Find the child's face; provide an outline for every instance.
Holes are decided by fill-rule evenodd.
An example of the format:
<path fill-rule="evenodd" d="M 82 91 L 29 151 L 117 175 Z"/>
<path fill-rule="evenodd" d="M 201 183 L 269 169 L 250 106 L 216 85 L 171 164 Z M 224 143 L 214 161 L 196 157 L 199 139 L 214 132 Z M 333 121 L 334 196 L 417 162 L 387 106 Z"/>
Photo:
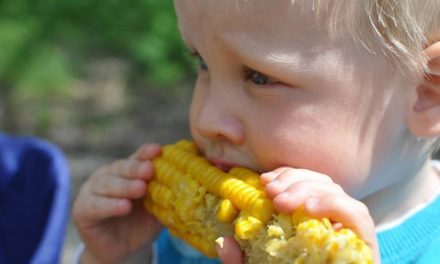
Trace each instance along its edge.
<path fill-rule="evenodd" d="M 391 71 L 382 56 L 373 56 L 353 42 L 348 35 L 332 41 L 328 36 L 324 20 L 319 26 L 310 4 L 300 4 L 307 1 L 295 1 L 294 9 L 290 1 L 228 1 L 184 0 L 175 2 L 183 39 L 190 50 L 197 53 L 202 59 L 196 84 L 190 112 L 190 126 L 194 140 L 207 157 L 215 164 L 226 169 L 233 165 L 245 166 L 261 172 L 268 171 L 284 165 L 296 168 L 303 168 L 327 174 L 344 187 L 349 194 L 361 198 L 395 181 L 385 168 L 392 170 L 395 160 L 405 159 L 397 154 L 403 152 L 408 135 L 405 123 L 405 115 L 414 95 L 409 82 Z"/>

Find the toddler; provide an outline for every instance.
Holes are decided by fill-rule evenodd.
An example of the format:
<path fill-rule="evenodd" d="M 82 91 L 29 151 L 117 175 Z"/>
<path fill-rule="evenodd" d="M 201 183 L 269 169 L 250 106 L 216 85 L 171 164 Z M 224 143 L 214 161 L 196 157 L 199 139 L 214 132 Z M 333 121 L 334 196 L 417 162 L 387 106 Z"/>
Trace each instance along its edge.
<path fill-rule="evenodd" d="M 190 110 L 190 129 L 194 141 L 202 153 L 216 166 L 224 170 L 237 166 L 244 166 L 259 172 L 267 194 L 279 212 L 290 213 L 302 205 L 311 216 L 329 218 L 336 227 L 349 227 L 371 246 L 375 263 L 434 263 L 440 259 L 435 257 L 440 246 L 440 179 L 437 164 L 429 158 L 440 133 L 440 1 L 432 0 L 417 1 L 413 0 L 385 1 L 369 0 L 355 1 L 307 0 L 252 1 L 176 0 L 175 5 L 181 35 L 188 49 L 200 62 Z M 81 258 L 84 263 L 113 263 L 141 256 L 140 262 L 180 263 L 169 258 L 191 259 L 198 263 L 210 263 L 195 254 L 187 254 L 180 242 L 164 233 L 154 242 L 162 228 L 157 220 L 145 211 L 142 204 L 148 182 L 154 175 L 151 160 L 160 155 L 160 145 L 146 144 L 138 149 L 131 157 L 117 161 L 97 170 L 83 186 L 74 205 L 74 219 L 85 245 Z M 224 246 L 217 250 L 224 263 L 242 263 L 242 254 L 233 238 L 226 238 Z"/>

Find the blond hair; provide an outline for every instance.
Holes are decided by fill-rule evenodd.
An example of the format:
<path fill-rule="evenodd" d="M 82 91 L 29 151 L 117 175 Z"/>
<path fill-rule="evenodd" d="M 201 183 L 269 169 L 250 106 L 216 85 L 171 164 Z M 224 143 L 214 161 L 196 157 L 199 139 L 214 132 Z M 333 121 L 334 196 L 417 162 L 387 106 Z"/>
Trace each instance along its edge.
<path fill-rule="evenodd" d="M 440 41 L 440 0 L 337 0 L 333 1 L 319 0 L 316 2 L 321 10 L 323 8 L 330 10 L 330 31 L 332 36 L 336 36 L 340 30 L 341 26 L 346 28 L 353 37 L 373 53 L 381 53 L 391 60 L 397 67 L 409 73 L 427 69 L 427 61 L 422 51 L 426 47 L 434 41 Z"/>
<path fill-rule="evenodd" d="M 379 53 L 385 56 L 397 69 L 410 76 L 416 76 L 420 73 L 429 73 L 428 62 L 423 50 L 440 39 L 440 0 L 336 0 L 332 1 L 324 0 L 315 0 L 314 6 L 317 10 L 317 14 L 324 10 L 330 10 L 329 28 L 331 37 L 335 37 L 342 32 L 347 32 L 372 53 Z M 435 154 L 437 159 L 440 154 L 440 138 L 425 139 L 426 153 Z"/>

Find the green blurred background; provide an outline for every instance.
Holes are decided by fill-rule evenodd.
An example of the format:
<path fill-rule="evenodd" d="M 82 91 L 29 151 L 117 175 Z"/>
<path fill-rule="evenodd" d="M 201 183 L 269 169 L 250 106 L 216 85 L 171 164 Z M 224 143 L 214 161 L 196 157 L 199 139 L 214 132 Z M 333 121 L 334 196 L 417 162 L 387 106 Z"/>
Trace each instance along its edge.
<path fill-rule="evenodd" d="M 164 143 L 171 142 L 183 137 L 188 137 L 187 112 L 194 75 L 193 64 L 182 43 L 178 31 L 172 1 L 148 0 L 134 0 L 130 1 L 110 0 L 105 1 L 87 0 L 68 1 L 64 0 L 0 0 L 0 131 L 18 135 L 32 135 L 48 139 L 61 147 L 70 161 L 72 176 L 72 201 L 83 181 L 98 167 L 114 159 L 126 156 L 142 143 L 149 141 Z M 68 263 L 78 238 L 71 222 L 63 262 Z"/>
<path fill-rule="evenodd" d="M 182 103 L 179 98 L 186 95 L 194 75 L 191 61 L 181 42 L 171 1 L 135 0 L 129 2 L 116 0 L 101 1 L 89 0 L 68 1 L 64 0 L 42 0 L 38 1 L 18 0 L 0 1 L 0 129 L 9 133 L 30 134 L 52 139 L 67 148 L 85 149 L 91 144 L 103 144 L 112 129 L 121 130 L 120 125 L 137 129 L 136 124 L 150 129 L 151 115 L 169 115 L 171 111 L 159 112 L 154 108 L 163 109 L 162 105 Z M 134 123 L 126 122 L 119 123 L 123 119 L 133 119 Z M 108 140 L 108 144 L 116 144 L 115 140 Z M 93 140 L 88 142 L 93 135 Z"/>
<path fill-rule="evenodd" d="M 107 71 L 129 95 L 144 89 L 159 88 L 170 93 L 176 93 L 169 88 L 182 81 L 187 81 L 192 72 L 190 63 L 179 37 L 171 1 L 135 0 L 129 2 L 114 0 L 103 1 L 85 0 L 70 1 L 60 0 L 42 0 L 38 1 L 18 0 L 0 1 L 0 49 L 1 129 L 6 131 L 32 133 L 44 136 L 50 135 L 56 119 L 53 109 L 59 103 L 81 96 L 78 86 L 80 81 L 93 82 L 97 86 L 96 78 L 103 78 Z M 106 122 L 89 111 L 93 115 L 88 117 L 94 126 Z M 22 111 L 33 113 L 23 120 Z"/>

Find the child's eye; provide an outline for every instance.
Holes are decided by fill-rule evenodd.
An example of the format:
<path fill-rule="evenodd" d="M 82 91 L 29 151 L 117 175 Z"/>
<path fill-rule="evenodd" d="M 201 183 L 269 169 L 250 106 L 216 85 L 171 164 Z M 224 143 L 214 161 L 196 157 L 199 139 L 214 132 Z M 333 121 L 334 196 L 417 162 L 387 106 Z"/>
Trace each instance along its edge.
<path fill-rule="evenodd" d="M 204 61 L 202 57 L 198 56 L 198 62 L 200 71 L 201 70 L 208 70 L 208 66 L 205 61 Z"/>
<path fill-rule="evenodd" d="M 254 84 L 261 85 L 276 83 L 277 81 L 273 79 L 266 75 L 256 71 L 251 71 L 248 76 L 250 77 L 248 77 Z"/>
<path fill-rule="evenodd" d="M 191 51 L 190 53 L 191 57 L 194 57 L 197 61 L 196 63 L 199 70 L 203 70 L 204 71 L 208 70 L 208 66 L 204 60 L 197 51 Z"/>

